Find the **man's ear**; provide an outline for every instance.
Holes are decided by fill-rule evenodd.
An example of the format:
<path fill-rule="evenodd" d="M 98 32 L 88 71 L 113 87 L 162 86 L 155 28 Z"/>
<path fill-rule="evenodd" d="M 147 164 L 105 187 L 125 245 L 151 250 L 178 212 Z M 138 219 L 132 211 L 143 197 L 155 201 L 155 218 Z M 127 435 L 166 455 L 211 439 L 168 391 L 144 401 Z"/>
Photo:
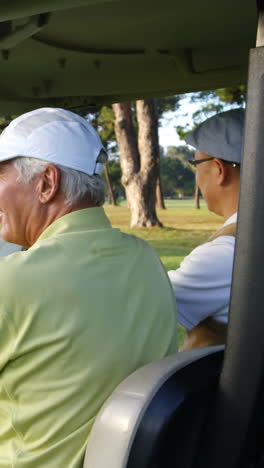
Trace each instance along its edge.
<path fill-rule="evenodd" d="M 36 189 L 40 203 L 44 204 L 48 203 L 54 199 L 58 192 L 60 188 L 60 184 L 61 176 L 60 170 L 53 164 L 48 164 L 42 174 L 40 174 Z"/>
<path fill-rule="evenodd" d="M 214 160 L 215 166 L 217 173 L 217 181 L 218 185 L 224 185 L 228 182 L 229 178 L 229 170 L 228 165 L 224 163 L 221 159 L 215 158 Z"/>

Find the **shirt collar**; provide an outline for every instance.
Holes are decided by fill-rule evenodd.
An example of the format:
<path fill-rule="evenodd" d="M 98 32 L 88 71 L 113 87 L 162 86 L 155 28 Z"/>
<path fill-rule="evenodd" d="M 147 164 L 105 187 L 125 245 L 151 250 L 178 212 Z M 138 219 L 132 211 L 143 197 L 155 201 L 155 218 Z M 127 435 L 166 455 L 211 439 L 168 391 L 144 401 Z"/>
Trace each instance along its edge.
<path fill-rule="evenodd" d="M 49 226 L 45 230 L 40 236 L 37 241 L 47 239 L 56 235 L 64 234 L 69 232 L 80 231 L 91 231 L 101 229 L 107 229 L 111 228 L 111 224 L 104 211 L 102 207 L 93 207 L 95 208 L 90 208 L 78 210 L 67 214 L 61 217 L 56 220 Z"/>
<path fill-rule="evenodd" d="M 230 224 L 238 222 L 237 221 L 237 212 L 235 213 L 226 220 L 223 226 L 226 226 Z"/>

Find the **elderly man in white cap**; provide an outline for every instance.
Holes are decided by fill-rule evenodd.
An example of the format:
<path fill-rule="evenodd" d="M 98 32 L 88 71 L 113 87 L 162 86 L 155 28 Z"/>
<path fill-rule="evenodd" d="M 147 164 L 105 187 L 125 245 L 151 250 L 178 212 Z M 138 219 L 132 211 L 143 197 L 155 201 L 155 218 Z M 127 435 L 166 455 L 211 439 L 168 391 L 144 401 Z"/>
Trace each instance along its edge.
<path fill-rule="evenodd" d="M 169 280 L 158 258 L 149 245 L 140 239 L 112 228 L 101 206 L 104 200 L 103 182 L 99 174 L 106 155 L 99 136 L 86 120 L 71 112 L 60 109 L 44 108 L 23 115 L 14 120 L 0 136 L 0 214 L 1 234 L 4 240 L 23 246 L 27 249 L 0 259 L 0 339 L 1 343 L 0 364 L 1 377 L 0 394 L 0 468 L 17 467 L 81 468 L 89 432 L 96 415 L 102 404 L 119 382 L 140 366 L 172 353 L 177 350 L 175 303 Z"/>
<path fill-rule="evenodd" d="M 204 244 L 194 249 L 183 261 L 177 271 L 169 271 L 169 275 L 175 294 L 178 312 L 178 319 L 181 325 L 187 329 L 187 337 L 182 350 L 203 346 L 225 343 L 228 317 L 234 250 L 240 178 L 240 166 L 242 155 L 244 120 L 244 109 L 234 109 L 217 115 L 205 121 L 186 137 L 186 142 L 196 148 L 195 158 L 189 162 L 197 168 L 196 176 L 197 182 L 210 210 L 224 218 L 224 225 Z"/>

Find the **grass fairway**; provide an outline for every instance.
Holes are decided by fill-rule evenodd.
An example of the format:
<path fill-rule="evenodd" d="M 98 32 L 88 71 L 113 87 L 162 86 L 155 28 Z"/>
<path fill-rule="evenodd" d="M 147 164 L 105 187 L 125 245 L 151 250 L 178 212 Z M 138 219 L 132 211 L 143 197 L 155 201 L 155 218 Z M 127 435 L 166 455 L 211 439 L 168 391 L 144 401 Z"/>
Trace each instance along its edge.
<path fill-rule="evenodd" d="M 190 200 L 186 201 L 166 201 L 166 210 L 158 210 L 158 216 L 165 228 L 149 228 L 129 229 L 130 215 L 126 206 L 122 205 L 115 207 L 108 205 L 104 206 L 105 210 L 111 221 L 113 226 L 117 227 L 126 232 L 131 233 L 148 241 L 153 247 L 160 257 L 167 271 L 171 269 L 176 269 L 184 257 L 196 246 L 206 241 L 209 236 L 213 232 L 223 223 L 223 219 L 209 212 L 206 207 L 204 202 L 202 202 L 200 211 L 194 208 L 194 201 Z M 184 331 L 181 326 L 178 327 L 179 337 L 179 344 L 182 344 L 184 337 Z"/>
<path fill-rule="evenodd" d="M 206 241 L 209 236 L 213 232 L 223 223 L 223 219 L 209 212 L 202 201 L 200 210 L 194 209 L 194 203 L 191 199 L 187 201 L 170 201 L 166 202 L 166 210 L 162 210 L 158 211 L 158 216 L 165 228 L 160 228 L 156 227 L 152 228 L 129 229 L 130 215 L 127 207 L 123 205 L 116 207 L 109 205 L 105 205 L 105 210 L 111 221 L 113 226 L 121 229 L 126 232 L 132 233 L 148 241 L 153 247 L 160 257 L 167 271 L 178 267 L 183 258 L 196 246 Z"/>

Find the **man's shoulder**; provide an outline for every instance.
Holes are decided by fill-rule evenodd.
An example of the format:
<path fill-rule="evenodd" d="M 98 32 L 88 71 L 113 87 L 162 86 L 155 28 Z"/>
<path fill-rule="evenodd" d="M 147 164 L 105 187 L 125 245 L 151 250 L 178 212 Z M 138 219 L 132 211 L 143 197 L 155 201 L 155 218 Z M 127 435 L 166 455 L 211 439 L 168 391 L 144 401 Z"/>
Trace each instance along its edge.
<path fill-rule="evenodd" d="M 192 274 L 207 275 L 219 275 L 221 272 L 225 272 L 231 268 L 233 263 L 234 247 L 234 238 L 230 236 L 223 236 L 211 241 L 200 245 L 191 251 L 191 252 L 182 262 L 179 271 L 186 272 L 184 271 L 192 272 Z"/>
<path fill-rule="evenodd" d="M 20 254 L 22 250 L 22 247 L 15 244 L 8 243 L 4 241 L 0 237 L 0 288 L 2 284 L 8 282 L 10 277 L 16 273 L 18 264 L 19 264 Z"/>
<path fill-rule="evenodd" d="M 230 236 L 220 236 L 222 237 L 217 237 L 217 238 L 199 245 L 194 249 L 191 251 L 190 255 L 212 255 L 210 256 L 218 255 L 226 251 L 227 252 L 232 251 L 234 247 L 235 242 L 235 238 Z"/>
<path fill-rule="evenodd" d="M 120 239 L 117 240 L 121 242 L 121 243 L 128 244 L 129 244 L 132 246 L 146 248 L 151 248 L 151 246 L 143 239 L 131 233 L 127 233 L 121 230 L 117 229 L 113 229 L 113 232 L 117 231 L 120 235 Z"/>
<path fill-rule="evenodd" d="M 191 251 L 190 255 L 196 256 L 197 255 L 208 255 L 210 252 L 210 255 L 217 255 L 220 253 L 227 251 L 232 251 L 234 247 L 235 243 L 235 237 L 227 235 L 224 235 L 217 237 L 212 240 L 209 240 L 199 245 Z"/>
<path fill-rule="evenodd" d="M 159 258 L 153 247 L 145 240 L 134 235 L 135 234 L 125 233 L 121 231 L 122 240 L 126 246 L 127 245 L 130 248 L 136 250 L 134 251 L 142 252 L 142 254 L 146 255 L 150 258 L 155 258 L 155 259 Z"/>
<path fill-rule="evenodd" d="M 13 283 L 17 286 L 25 280 L 30 278 L 30 281 L 34 282 L 34 275 L 37 271 L 40 263 L 49 261 L 48 260 L 47 250 L 44 245 L 43 249 L 35 248 L 37 249 L 31 248 L 28 250 L 21 250 L 14 252 L 9 255 L 0 258 L 0 289 L 4 285 L 8 284 L 10 288 Z"/>

